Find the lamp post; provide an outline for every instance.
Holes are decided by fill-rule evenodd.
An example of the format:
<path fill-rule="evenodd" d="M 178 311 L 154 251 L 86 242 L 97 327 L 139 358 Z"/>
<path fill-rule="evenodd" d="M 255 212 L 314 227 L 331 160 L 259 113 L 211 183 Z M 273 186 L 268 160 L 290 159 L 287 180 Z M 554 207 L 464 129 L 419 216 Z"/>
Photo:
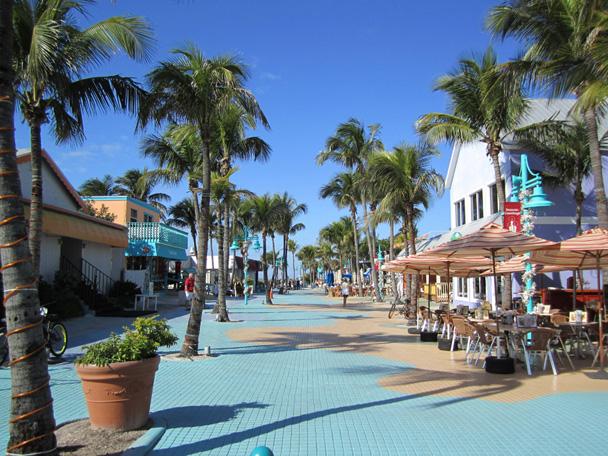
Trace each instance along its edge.
<path fill-rule="evenodd" d="M 510 198 L 510 202 L 518 202 L 522 204 L 521 213 L 521 218 L 522 232 L 527 235 L 532 235 L 534 228 L 534 215 L 533 208 L 549 207 L 554 204 L 547 199 L 542 187 L 542 177 L 537 173 L 532 172 L 529 166 L 527 154 L 522 154 L 521 159 L 520 172 L 518 176 L 512 176 L 512 188 Z M 533 311 L 533 297 L 535 290 L 534 278 L 535 274 L 532 265 L 529 260 L 530 253 L 526 253 L 526 265 L 522 280 L 525 284 L 525 289 L 522 295 L 522 300 L 526 302 L 528 314 Z"/>
<path fill-rule="evenodd" d="M 384 274 L 382 270 L 382 265 L 384 261 L 384 258 L 383 253 L 380 247 L 380 243 L 378 243 L 377 259 L 379 275 L 378 273 L 378 286 L 379 288 L 378 293 L 380 297 L 381 301 L 383 299 L 382 291 L 384 287 Z"/>
<path fill-rule="evenodd" d="M 235 237 L 230 248 L 236 255 L 236 251 L 240 249 L 243 258 L 244 284 L 244 302 L 247 306 L 249 296 L 247 283 L 248 279 L 248 256 L 249 248 L 253 243 L 253 247 L 256 251 L 260 249 L 259 239 L 257 235 L 252 233 L 248 227 L 244 225 L 243 231 L 243 235 Z"/>

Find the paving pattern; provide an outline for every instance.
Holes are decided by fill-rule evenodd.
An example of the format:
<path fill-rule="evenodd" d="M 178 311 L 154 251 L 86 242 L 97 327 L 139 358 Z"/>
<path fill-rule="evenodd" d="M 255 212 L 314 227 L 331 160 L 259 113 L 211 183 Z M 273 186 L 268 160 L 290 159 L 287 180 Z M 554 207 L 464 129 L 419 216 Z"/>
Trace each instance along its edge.
<path fill-rule="evenodd" d="M 395 333 L 396 323 L 391 322 L 384 335 L 378 322 L 373 328 L 374 339 L 365 341 L 373 320 L 365 308 L 343 310 L 337 301 L 312 292 L 301 292 L 277 297 L 278 306 L 264 306 L 258 297 L 245 308 L 241 303 L 231 306 L 231 318 L 241 321 L 225 324 L 215 323 L 208 314 L 203 324 L 201 346 L 210 345 L 217 357 L 200 361 L 162 361 L 157 375 L 152 404 L 153 418 L 167 422 L 169 428 L 152 453 L 160 455 L 208 454 L 213 455 L 248 455 L 256 445 L 267 445 L 278 455 L 359 455 L 378 454 L 407 455 L 496 454 L 500 455 L 604 453 L 608 394 L 608 379 L 604 391 L 555 393 L 524 400 L 495 401 L 464 394 L 440 395 L 424 389 L 416 393 L 386 384 L 388 379 L 401 379 L 413 375 L 423 376 L 424 369 L 417 369 L 415 359 L 393 359 L 377 347 L 399 345 L 406 351 L 420 346 L 405 335 L 405 329 Z M 79 381 L 70 363 L 51 366 L 55 413 L 58 423 L 87 415 Z M 10 382 L 8 369 L 0 371 L 0 446 L 5 447 Z M 186 315 L 173 309 L 170 322 L 181 337 L 186 324 Z M 335 334 L 336 328 L 347 328 L 355 324 L 365 329 L 359 338 L 353 333 Z M 101 333 L 98 328 L 88 332 Z"/>

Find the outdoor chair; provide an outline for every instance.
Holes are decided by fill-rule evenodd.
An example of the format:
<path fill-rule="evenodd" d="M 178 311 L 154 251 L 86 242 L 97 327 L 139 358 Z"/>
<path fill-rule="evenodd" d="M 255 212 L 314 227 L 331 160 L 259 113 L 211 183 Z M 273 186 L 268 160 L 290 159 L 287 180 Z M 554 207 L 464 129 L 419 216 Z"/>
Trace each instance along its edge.
<path fill-rule="evenodd" d="M 441 315 L 442 325 L 441 337 L 445 337 L 449 338 L 451 337 L 452 321 L 452 317 L 449 313 L 445 313 Z"/>
<path fill-rule="evenodd" d="M 553 325 L 559 326 L 561 324 L 568 323 L 569 319 L 570 318 L 566 315 L 558 313 L 555 313 L 550 315 L 550 320 Z"/>
<path fill-rule="evenodd" d="M 469 355 L 470 350 L 475 337 L 476 337 L 476 331 L 474 327 L 463 317 L 455 317 L 451 320 L 453 325 L 452 338 L 451 351 L 453 351 L 455 346 L 456 339 L 458 338 L 461 346 L 462 346 L 465 338 L 467 341 L 465 356 L 465 362 L 468 363 Z"/>
<path fill-rule="evenodd" d="M 524 354 L 524 359 L 528 375 L 532 375 L 532 366 L 534 358 L 538 357 L 542 357 L 543 363 L 543 370 L 546 370 L 548 360 L 550 361 L 552 369 L 554 375 L 557 375 L 557 370 L 553 354 L 554 349 L 552 343 L 557 333 L 556 331 L 550 328 L 536 328 L 521 333 L 521 342 Z"/>
<path fill-rule="evenodd" d="M 429 312 L 428 308 L 424 306 L 420 306 L 418 312 L 418 322 L 422 321 L 422 326 L 420 326 L 420 331 L 431 331 L 431 325 L 433 321 L 433 315 Z"/>
<path fill-rule="evenodd" d="M 475 329 L 476 335 L 474 342 L 469 354 L 473 359 L 477 352 L 477 356 L 475 359 L 475 365 L 477 365 L 481 356 L 485 351 L 486 357 L 491 355 L 496 345 L 497 339 L 493 334 L 489 333 L 487 328 L 480 324 L 470 322 L 471 326 Z M 485 360 L 484 362 L 484 368 L 485 366 Z"/>

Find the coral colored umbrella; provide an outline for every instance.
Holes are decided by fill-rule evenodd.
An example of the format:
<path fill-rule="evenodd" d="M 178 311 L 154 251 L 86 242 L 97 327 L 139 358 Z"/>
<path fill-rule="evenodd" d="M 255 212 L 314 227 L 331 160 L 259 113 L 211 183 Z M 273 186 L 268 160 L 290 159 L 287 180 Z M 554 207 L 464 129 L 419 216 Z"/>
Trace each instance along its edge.
<path fill-rule="evenodd" d="M 527 260 L 526 255 L 518 255 L 501 262 L 496 265 L 496 273 L 499 274 L 515 273 L 524 271 L 526 266 L 526 260 L 534 264 L 534 269 L 536 273 L 546 273 L 557 272 L 572 269 L 572 266 L 557 266 L 546 264 L 535 263 L 531 259 Z M 490 269 L 480 275 L 484 276 L 490 276 L 493 274 L 490 264 Z M 558 250 L 552 251 L 541 251 L 541 254 L 547 252 L 553 252 Z"/>
<path fill-rule="evenodd" d="M 601 286 L 600 275 L 600 270 L 608 266 L 608 230 L 599 227 L 587 231 L 582 234 L 569 239 L 562 242 L 559 250 L 548 252 L 544 252 L 532 255 L 533 258 L 540 263 L 547 262 L 552 262 L 548 264 L 568 264 L 573 265 L 575 269 L 596 269 L 597 273 L 597 286 L 601 293 L 601 302 L 599 312 L 599 335 L 600 365 L 603 370 L 604 365 L 603 334 L 603 318 L 605 306 L 605 297 Z"/>

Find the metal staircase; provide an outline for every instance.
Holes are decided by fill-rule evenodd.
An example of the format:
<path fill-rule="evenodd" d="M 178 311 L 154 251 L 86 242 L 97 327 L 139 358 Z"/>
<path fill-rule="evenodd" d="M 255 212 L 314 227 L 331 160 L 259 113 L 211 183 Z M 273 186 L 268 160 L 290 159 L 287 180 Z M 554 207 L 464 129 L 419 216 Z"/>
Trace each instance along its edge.
<path fill-rule="evenodd" d="M 74 264 L 67 258 L 62 256 L 60 260 L 60 265 L 61 271 L 70 275 L 76 278 L 81 282 L 82 286 L 80 286 L 78 291 L 80 296 L 90 308 L 97 310 L 98 307 L 103 307 L 102 303 L 107 304 L 107 299 L 114 283 L 113 279 L 94 265 L 83 258 L 79 267 Z"/>

